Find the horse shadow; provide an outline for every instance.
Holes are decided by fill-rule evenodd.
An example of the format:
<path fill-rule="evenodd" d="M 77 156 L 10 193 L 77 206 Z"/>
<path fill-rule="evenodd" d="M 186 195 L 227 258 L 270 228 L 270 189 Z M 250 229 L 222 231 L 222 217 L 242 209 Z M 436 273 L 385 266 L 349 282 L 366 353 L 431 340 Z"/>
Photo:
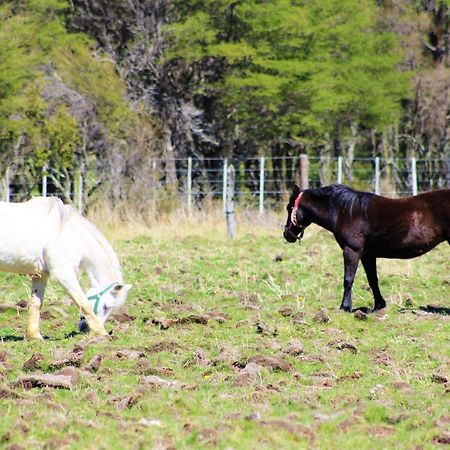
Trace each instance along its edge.
<path fill-rule="evenodd" d="M 450 308 L 448 307 L 433 305 L 427 305 L 425 306 L 419 306 L 418 308 L 408 307 L 404 307 L 398 308 L 398 312 L 402 313 L 404 312 L 408 312 L 423 311 L 428 313 L 446 315 L 450 315 Z M 374 313 L 375 311 L 367 307 L 360 307 L 352 309 L 352 313 L 360 311 L 366 314 Z"/>

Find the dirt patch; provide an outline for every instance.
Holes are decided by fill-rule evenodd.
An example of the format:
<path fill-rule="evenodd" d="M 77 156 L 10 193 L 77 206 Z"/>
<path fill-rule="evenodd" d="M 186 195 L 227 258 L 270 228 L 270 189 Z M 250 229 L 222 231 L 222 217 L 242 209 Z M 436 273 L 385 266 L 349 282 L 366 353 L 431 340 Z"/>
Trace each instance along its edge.
<path fill-rule="evenodd" d="M 183 385 L 177 381 L 173 380 L 167 380 L 155 375 L 149 375 L 151 376 L 146 376 L 142 377 L 141 382 L 141 384 L 151 388 L 172 388 L 179 389 L 184 387 L 184 385 Z"/>
<path fill-rule="evenodd" d="M 300 341 L 296 340 L 292 340 L 288 345 L 283 351 L 283 353 L 284 353 L 291 356 L 297 356 L 304 353 L 304 349 Z"/>
<path fill-rule="evenodd" d="M 135 394 L 125 396 L 121 396 L 113 397 L 113 398 L 109 400 L 109 403 L 114 406 L 118 409 L 128 409 L 136 405 L 141 397 L 141 393 L 133 393 Z"/>
<path fill-rule="evenodd" d="M 219 355 L 215 357 L 212 361 L 213 366 L 214 365 L 219 365 L 223 363 L 224 363 L 232 364 L 239 360 L 240 356 L 240 353 L 238 349 L 234 347 L 228 346 L 222 346 L 219 350 Z"/>
<path fill-rule="evenodd" d="M 391 435 L 394 431 L 394 429 L 392 426 L 382 425 L 376 425 L 372 426 L 367 430 L 368 434 L 377 438 L 382 439 L 386 437 Z"/>
<path fill-rule="evenodd" d="M 256 323 L 256 332 L 259 334 L 265 335 L 276 336 L 278 335 L 278 330 L 277 328 L 267 324 L 260 321 Z"/>
<path fill-rule="evenodd" d="M 56 358 L 51 362 L 50 367 L 57 369 L 66 366 L 73 366 L 80 367 L 84 359 L 84 346 L 77 344 L 74 348 L 71 353 L 65 353 L 62 351 L 58 351 L 56 354 Z"/>
<path fill-rule="evenodd" d="M 100 367 L 103 357 L 102 355 L 95 355 L 88 363 L 84 368 L 86 371 L 93 372 L 97 372 Z"/>
<path fill-rule="evenodd" d="M 141 351 L 133 350 L 123 349 L 118 351 L 117 351 L 113 357 L 114 359 L 125 360 L 136 360 L 140 358 L 145 357 L 145 352 Z"/>
<path fill-rule="evenodd" d="M 409 383 L 400 381 L 396 382 L 391 383 L 391 386 L 396 390 L 398 390 L 411 393 L 413 391 L 412 387 Z"/>
<path fill-rule="evenodd" d="M 39 374 L 21 377 L 11 385 L 14 387 L 22 387 L 28 390 L 37 387 L 47 387 L 67 389 L 72 390 L 75 386 L 74 380 L 72 376 L 62 375 Z"/>
<path fill-rule="evenodd" d="M 357 353 L 357 349 L 355 345 L 351 343 L 345 341 L 341 339 L 335 339 L 337 340 L 330 341 L 327 345 L 338 350 L 348 350 L 352 353 L 356 354 Z"/>
<path fill-rule="evenodd" d="M 8 389 L 4 387 L 0 387 L 0 398 L 3 399 L 19 399 L 23 397 L 20 394 L 13 390 Z"/>
<path fill-rule="evenodd" d="M 317 323 L 329 323 L 330 321 L 330 319 L 327 313 L 324 309 L 320 309 L 313 317 L 313 321 Z"/>
<path fill-rule="evenodd" d="M 289 317 L 293 315 L 294 313 L 294 311 L 292 307 L 288 306 L 284 306 L 280 308 L 279 307 L 278 312 L 284 317 Z"/>
<path fill-rule="evenodd" d="M 448 377 L 437 373 L 433 373 L 431 377 L 431 380 L 436 383 L 441 384 L 445 384 L 449 382 Z"/>
<path fill-rule="evenodd" d="M 158 353 L 163 351 L 174 352 L 179 349 L 179 345 L 177 342 L 168 340 L 170 341 L 161 341 L 154 344 L 147 348 L 146 346 L 147 351 L 154 354 L 154 353 Z"/>
<path fill-rule="evenodd" d="M 25 371 L 33 371 L 40 370 L 41 368 L 41 364 L 44 360 L 43 354 L 37 353 L 31 356 L 22 366 Z"/>
<path fill-rule="evenodd" d="M 450 432 L 445 431 L 441 433 L 433 438 L 433 443 L 443 445 L 450 445 Z"/>
<path fill-rule="evenodd" d="M 249 363 L 239 372 L 234 381 L 234 386 L 239 387 L 247 386 L 252 385 L 261 380 L 260 373 L 260 366 L 254 363 Z"/>
<path fill-rule="evenodd" d="M 356 371 L 349 375 L 345 375 L 340 377 L 338 377 L 337 381 L 339 382 L 343 382 L 356 380 L 362 378 L 363 374 L 361 372 L 357 371 Z"/>
<path fill-rule="evenodd" d="M 291 421 L 279 419 L 279 420 L 264 421 L 258 422 L 262 425 L 286 431 L 291 434 L 297 437 L 306 438 L 311 441 L 315 439 L 315 435 L 311 429 L 305 426 Z"/>
<path fill-rule="evenodd" d="M 367 321 L 369 317 L 368 314 L 360 310 L 357 310 L 354 314 L 354 318 L 361 321 Z"/>
<path fill-rule="evenodd" d="M 154 325 L 160 326 L 161 329 L 165 330 L 175 325 L 180 324 L 199 324 L 206 325 L 210 318 L 208 315 L 192 314 L 185 317 L 168 319 L 166 318 L 155 318 L 150 322 Z"/>
<path fill-rule="evenodd" d="M 204 350 L 200 348 L 197 348 L 193 354 L 192 357 L 187 360 L 183 365 L 183 367 L 189 367 L 194 365 L 197 366 L 210 366 L 212 362 L 208 359 Z"/>
<path fill-rule="evenodd" d="M 119 323 L 123 323 L 132 322 L 136 320 L 136 317 L 128 314 L 126 313 L 121 313 L 119 314 L 115 314 L 112 316 L 113 320 Z"/>
<path fill-rule="evenodd" d="M 276 357 L 270 357 L 263 355 L 255 355 L 248 359 L 248 363 L 253 363 L 260 366 L 265 367 L 271 370 L 287 372 L 292 370 L 292 365 L 288 362 L 282 358 Z"/>
<path fill-rule="evenodd" d="M 375 364 L 386 366 L 391 366 L 393 365 L 393 361 L 391 357 L 384 351 L 380 351 L 374 356 L 373 360 Z"/>

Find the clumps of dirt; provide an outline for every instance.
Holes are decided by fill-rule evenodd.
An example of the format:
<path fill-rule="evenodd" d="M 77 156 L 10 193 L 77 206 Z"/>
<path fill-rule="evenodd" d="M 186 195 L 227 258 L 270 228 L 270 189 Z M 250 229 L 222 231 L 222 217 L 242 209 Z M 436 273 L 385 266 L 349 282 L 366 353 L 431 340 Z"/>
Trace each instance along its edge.
<path fill-rule="evenodd" d="M 23 370 L 28 371 L 33 371 L 40 370 L 41 368 L 41 364 L 44 360 L 44 356 L 40 353 L 36 353 L 31 356 L 23 365 Z"/>
<path fill-rule="evenodd" d="M 4 387 L 0 387 L 0 399 L 19 399 L 23 397 L 18 393 L 15 391 Z"/>
<path fill-rule="evenodd" d="M 349 375 L 345 375 L 338 378 L 337 381 L 340 382 L 353 381 L 362 378 L 363 374 L 361 372 L 357 371 L 356 371 Z"/>
<path fill-rule="evenodd" d="M 283 254 L 277 254 L 276 256 L 275 254 L 274 261 L 275 262 L 281 262 L 285 259 L 284 258 Z"/>
<path fill-rule="evenodd" d="M 203 325 L 207 325 L 210 319 L 215 319 L 219 318 L 218 322 L 222 322 L 227 320 L 228 315 L 219 313 L 215 311 L 211 314 L 191 314 L 185 317 L 173 318 L 174 319 L 156 318 L 152 319 L 151 324 L 159 326 L 162 330 L 166 330 L 171 327 L 175 325 L 180 325 L 189 324 L 193 323 Z"/>
<path fill-rule="evenodd" d="M 278 331 L 277 327 L 275 327 L 260 321 L 256 323 L 256 332 L 263 335 L 277 336 L 278 335 Z"/>
<path fill-rule="evenodd" d="M 179 344 L 177 342 L 168 340 L 170 341 L 161 341 L 154 344 L 149 347 L 145 349 L 152 354 L 157 353 L 164 351 L 173 352 L 175 353 L 179 348 Z"/>
<path fill-rule="evenodd" d="M 175 380 L 167 380 L 158 376 L 154 375 L 150 375 L 148 376 L 144 376 L 141 380 L 141 384 L 147 387 L 152 388 L 169 388 L 180 389 L 185 386 Z"/>
<path fill-rule="evenodd" d="M 153 366 L 150 361 L 144 358 L 139 359 L 133 369 L 138 373 L 144 375 L 155 375 L 159 377 L 172 377 L 175 373 L 173 369 L 169 367 L 165 367 Z"/>
<path fill-rule="evenodd" d="M 240 359 L 240 352 L 237 348 L 230 346 L 224 345 L 219 348 L 219 354 L 211 361 L 213 366 L 216 366 L 222 364 L 232 364 Z"/>
<path fill-rule="evenodd" d="M 136 317 L 123 312 L 123 313 L 116 314 L 112 315 L 113 320 L 118 323 L 123 323 L 132 322 L 136 320 Z"/>
<path fill-rule="evenodd" d="M 435 383 L 441 384 L 445 384 L 449 382 L 449 380 L 447 376 L 442 375 L 438 373 L 433 373 L 431 376 L 431 380 Z"/>
<path fill-rule="evenodd" d="M 206 367 L 211 365 L 211 362 L 206 355 L 205 351 L 201 348 L 197 348 L 191 357 L 187 359 L 183 365 L 183 367 L 198 366 L 202 366 Z"/>
<path fill-rule="evenodd" d="M 251 363 L 258 365 L 256 366 L 264 367 L 270 370 L 287 372 L 292 370 L 292 365 L 284 359 L 280 357 L 270 357 L 263 355 L 256 355 L 247 359 L 246 363 L 236 363 L 235 365 L 238 367 L 243 367 L 244 369 Z"/>
<path fill-rule="evenodd" d="M 254 384 L 261 379 L 260 372 L 261 367 L 255 363 L 248 363 L 237 375 L 234 381 L 233 385 L 237 387 L 249 386 Z"/>
<path fill-rule="evenodd" d="M 330 322 L 330 318 L 327 313 L 324 309 L 320 309 L 313 317 L 313 321 L 317 323 L 328 323 Z"/>
<path fill-rule="evenodd" d="M 136 350 L 121 349 L 123 350 L 119 350 L 114 354 L 113 359 L 126 360 L 136 360 L 140 358 L 145 357 L 145 352 Z"/>
<path fill-rule="evenodd" d="M 297 312 L 291 316 L 293 324 L 296 325 L 302 325 L 306 324 L 305 318 L 306 316 L 307 315 L 303 312 Z"/>
<path fill-rule="evenodd" d="M 311 429 L 304 425 L 285 419 L 275 419 L 277 420 L 263 421 L 259 422 L 261 425 L 283 430 L 297 437 L 304 438 L 308 439 L 310 441 L 314 441 L 315 437 L 314 433 Z"/>
<path fill-rule="evenodd" d="M 393 361 L 392 359 L 384 350 L 380 350 L 374 357 L 373 360 L 375 364 L 380 365 L 386 366 L 388 367 L 393 365 Z"/>
<path fill-rule="evenodd" d="M 132 394 L 125 396 L 121 396 L 113 397 L 113 398 L 109 400 L 109 403 L 114 406 L 118 409 L 128 409 L 132 407 L 137 404 L 141 397 L 141 393 L 140 392 L 136 392 Z"/>
<path fill-rule="evenodd" d="M 101 355 L 95 355 L 88 363 L 83 369 L 89 372 L 97 372 L 99 369 L 104 356 Z"/>
<path fill-rule="evenodd" d="M 408 393 L 412 393 L 413 390 L 411 385 L 409 383 L 401 381 L 399 381 L 391 383 L 392 388 L 393 388 L 396 390 L 403 391 Z"/>
<path fill-rule="evenodd" d="M 286 354 L 294 357 L 304 353 L 304 349 L 300 341 L 296 340 L 292 340 L 288 345 L 282 352 Z"/>
<path fill-rule="evenodd" d="M 356 354 L 358 351 L 355 345 L 345 341 L 341 339 L 335 339 L 337 340 L 330 341 L 327 345 L 338 350 L 348 350 L 352 353 Z"/>
<path fill-rule="evenodd" d="M 370 427 L 369 427 L 367 431 L 369 435 L 373 436 L 379 439 L 381 439 L 386 438 L 386 437 L 391 435 L 394 431 L 394 427 L 386 425 L 374 425 Z"/>
<path fill-rule="evenodd" d="M 294 310 L 292 307 L 288 306 L 283 306 L 277 310 L 283 317 L 290 317 L 294 314 Z"/>
<path fill-rule="evenodd" d="M 77 381 L 74 377 L 70 375 L 58 374 L 33 374 L 35 375 L 24 376 L 19 378 L 16 382 L 11 385 L 13 387 L 21 387 L 28 390 L 37 387 L 47 387 L 67 389 L 72 390 L 75 386 Z"/>
<path fill-rule="evenodd" d="M 361 321 L 367 321 L 369 318 L 368 314 L 364 312 L 361 310 L 357 310 L 354 314 L 354 318 Z"/>
<path fill-rule="evenodd" d="M 443 432 L 433 438 L 433 443 L 436 444 L 446 445 L 450 445 L 450 432 L 446 431 L 443 431 Z"/>
<path fill-rule="evenodd" d="M 57 369 L 66 366 L 71 366 L 80 367 L 84 359 L 84 345 L 76 344 L 73 349 L 70 353 L 66 353 L 63 351 L 58 351 L 54 360 L 49 364 L 53 369 Z"/>

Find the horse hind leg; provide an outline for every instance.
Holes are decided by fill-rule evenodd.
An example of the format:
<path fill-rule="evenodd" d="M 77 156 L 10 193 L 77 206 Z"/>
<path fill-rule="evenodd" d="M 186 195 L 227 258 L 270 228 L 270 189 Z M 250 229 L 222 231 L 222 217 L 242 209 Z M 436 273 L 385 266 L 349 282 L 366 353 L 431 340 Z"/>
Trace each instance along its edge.
<path fill-rule="evenodd" d="M 363 266 L 365 270 L 368 281 L 374 297 L 374 310 L 378 310 L 382 309 L 386 307 L 386 303 L 383 297 L 379 288 L 378 278 L 377 276 L 376 257 L 364 255 L 361 259 Z"/>
<path fill-rule="evenodd" d="M 43 338 L 40 332 L 39 326 L 40 314 L 40 310 L 42 306 L 46 285 L 48 279 L 48 275 L 44 275 L 40 276 L 32 276 L 32 288 L 30 301 L 29 305 L 28 324 L 27 323 L 26 338 L 29 339 L 38 339 L 42 340 Z"/>

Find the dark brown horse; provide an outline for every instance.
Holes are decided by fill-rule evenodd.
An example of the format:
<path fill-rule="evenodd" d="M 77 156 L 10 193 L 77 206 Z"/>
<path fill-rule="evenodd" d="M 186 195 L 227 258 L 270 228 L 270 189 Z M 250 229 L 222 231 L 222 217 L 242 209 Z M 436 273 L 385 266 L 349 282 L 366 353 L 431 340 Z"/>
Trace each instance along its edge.
<path fill-rule="evenodd" d="M 450 189 L 434 191 L 407 198 L 391 199 L 365 192 L 358 192 L 340 184 L 316 189 L 307 189 L 302 191 L 295 185 L 287 207 L 288 217 L 283 236 L 287 241 L 293 243 L 300 239 L 306 227 L 315 223 L 333 233 L 337 242 L 343 251 L 344 261 L 344 292 L 341 308 L 348 312 L 352 310 L 351 290 L 358 265 L 361 259 L 374 299 L 374 309 L 379 310 L 386 306 L 378 285 L 376 258 L 397 258 L 404 259 L 416 257 L 425 254 L 443 241 L 450 243 Z"/>

